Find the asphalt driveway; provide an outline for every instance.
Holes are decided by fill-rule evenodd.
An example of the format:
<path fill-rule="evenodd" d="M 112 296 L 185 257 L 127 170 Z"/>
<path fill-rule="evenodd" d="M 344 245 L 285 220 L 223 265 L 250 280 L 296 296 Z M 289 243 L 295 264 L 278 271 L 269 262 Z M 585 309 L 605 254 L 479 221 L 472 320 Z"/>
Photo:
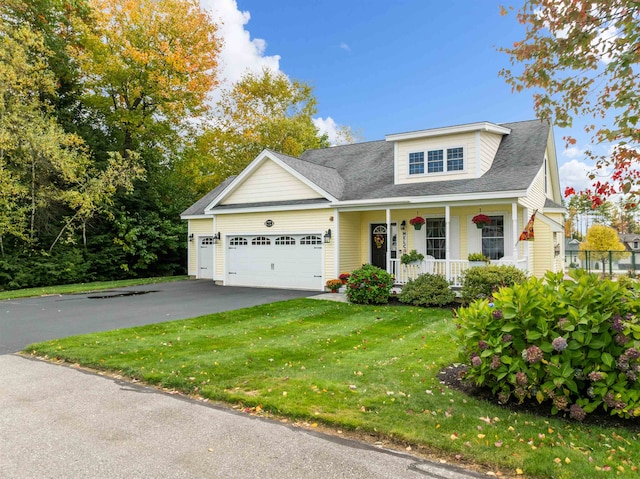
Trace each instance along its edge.
<path fill-rule="evenodd" d="M 55 295 L 0 301 L 0 354 L 13 353 L 32 343 L 79 334 L 97 332 L 189 318 L 284 300 L 321 294 L 320 292 L 218 286 L 208 280 L 185 280 L 180 281 L 69 295 Z"/>

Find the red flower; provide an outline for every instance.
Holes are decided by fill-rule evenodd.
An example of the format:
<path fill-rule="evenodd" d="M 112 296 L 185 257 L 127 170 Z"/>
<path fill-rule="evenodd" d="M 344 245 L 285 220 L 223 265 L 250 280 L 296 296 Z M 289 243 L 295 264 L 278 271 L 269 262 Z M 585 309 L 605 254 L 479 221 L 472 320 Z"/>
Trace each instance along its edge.
<path fill-rule="evenodd" d="M 482 214 L 478 214 L 472 218 L 472 222 L 476 224 L 481 223 L 487 223 L 487 224 L 491 222 L 491 218 L 489 216 Z"/>
<path fill-rule="evenodd" d="M 419 224 L 421 225 L 425 223 L 425 219 L 424 218 L 420 216 L 417 216 L 409 220 L 409 222 L 411 225 L 415 225 Z"/>

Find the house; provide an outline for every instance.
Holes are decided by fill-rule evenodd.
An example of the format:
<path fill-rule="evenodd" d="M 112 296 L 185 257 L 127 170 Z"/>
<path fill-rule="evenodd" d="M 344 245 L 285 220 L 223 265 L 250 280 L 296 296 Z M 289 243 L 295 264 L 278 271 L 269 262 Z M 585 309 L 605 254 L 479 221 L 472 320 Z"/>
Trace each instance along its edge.
<path fill-rule="evenodd" d="M 575 268 L 582 267 L 582 260 L 579 255 L 580 247 L 580 241 L 574 238 L 565 238 L 565 267 L 570 268 Z"/>
<path fill-rule="evenodd" d="M 229 285 L 323 290 L 325 282 L 368 262 L 392 272 L 400 285 L 415 274 L 398 261 L 402 253 L 415 249 L 427 256 L 420 270 L 443 274 L 456 286 L 468 265 L 467 254 L 481 251 L 494 262 L 512 264 L 537 276 L 563 269 L 563 211 L 553 133 L 548 123 L 535 120 L 500 124 L 482 122 L 388 135 L 384 140 L 305 151 L 298 159 L 266 149 L 237 176 L 229 178 L 182 213 L 181 218 L 188 221 L 188 275 Z M 521 232 L 535 211 L 535 241 L 518 241 Z M 491 223 L 480 229 L 471 219 L 480 213 L 489 216 Z M 409 221 L 419 216 L 425 224 L 418 230 Z"/>
<path fill-rule="evenodd" d="M 632 233 L 627 234 L 619 234 L 619 239 L 624 245 L 627 251 L 634 252 L 640 252 L 640 234 Z"/>

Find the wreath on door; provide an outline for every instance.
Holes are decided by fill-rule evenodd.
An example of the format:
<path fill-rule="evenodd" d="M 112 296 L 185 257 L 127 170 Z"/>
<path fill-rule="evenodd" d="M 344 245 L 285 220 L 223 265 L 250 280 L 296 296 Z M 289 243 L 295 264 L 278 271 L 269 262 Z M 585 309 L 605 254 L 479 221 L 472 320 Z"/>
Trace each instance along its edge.
<path fill-rule="evenodd" d="M 382 248 L 382 245 L 383 247 L 385 241 L 384 236 L 378 234 L 374 236 L 374 241 L 378 249 Z"/>

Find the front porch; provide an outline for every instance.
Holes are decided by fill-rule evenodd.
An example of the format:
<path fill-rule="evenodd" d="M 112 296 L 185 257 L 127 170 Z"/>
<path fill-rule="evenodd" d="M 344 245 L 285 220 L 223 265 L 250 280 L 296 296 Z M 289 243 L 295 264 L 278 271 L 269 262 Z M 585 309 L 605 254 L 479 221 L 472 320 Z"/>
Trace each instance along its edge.
<path fill-rule="evenodd" d="M 371 210 L 360 207 L 342 208 L 336 211 L 336 245 L 335 268 L 337 273 L 353 271 L 367 262 L 386 270 L 394 276 L 396 285 L 401 286 L 423 273 L 441 274 L 455 287 L 461 287 L 464 272 L 475 265 L 467 260 L 470 253 L 480 253 L 489 258 L 491 265 L 511 265 L 535 275 L 538 269 L 551 269 L 552 263 L 537 265 L 533 260 L 534 253 L 544 252 L 543 256 L 553 259 L 553 242 L 556 234 L 545 224 L 536 223 L 536 245 L 525 241 L 519 242 L 518 237 L 532 213 L 531 209 L 514 201 L 486 201 L 481 205 L 470 202 L 461 202 L 455 205 L 416 205 L 409 208 L 405 205 Z M 408 265 L 401 263 L 401 256 L 415 249 L 426 258 L 421 263 Z M 480 227 L 472 220 L 480 212 L 492 221 Z M 418 228 L 411 222 L 419 217 L 424 219 Z"/>

